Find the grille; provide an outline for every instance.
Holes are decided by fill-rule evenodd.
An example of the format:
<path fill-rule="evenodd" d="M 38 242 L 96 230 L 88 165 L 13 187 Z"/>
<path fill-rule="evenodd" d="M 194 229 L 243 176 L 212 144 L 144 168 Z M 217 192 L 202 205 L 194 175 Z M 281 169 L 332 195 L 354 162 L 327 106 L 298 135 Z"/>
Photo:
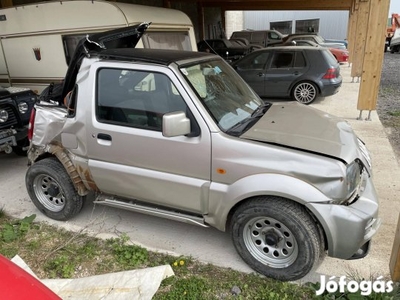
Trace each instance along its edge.
<path fill-rule="evenodd" d="M 16 115 L 12 107 L 8 105 L 4 105 L 6 106 L 0 106 L 0 110 L 6 110 L 8 114 L 8 118 L 6 122 L 4 123 L 0 123 L 0 129 L 9 128 L 12 126 L 16 125 L 18 124 L 18 120 Z"/>

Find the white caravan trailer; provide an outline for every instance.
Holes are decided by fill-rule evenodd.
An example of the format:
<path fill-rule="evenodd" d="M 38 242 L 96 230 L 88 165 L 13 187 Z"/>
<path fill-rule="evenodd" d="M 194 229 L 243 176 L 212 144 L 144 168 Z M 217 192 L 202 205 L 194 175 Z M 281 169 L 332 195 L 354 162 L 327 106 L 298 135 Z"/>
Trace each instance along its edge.
<path fill-rule="evenodd" d="M 79 40 L 90 33 L 103 31 L 144 22 L 151 22 L 151 26 L 143 36 L 137 47 L 148 48 L 173 49 L 193 51 L 197 51 L 196 43 L 193 26 L 188 16 L 180 11 L 171 9 L 114 2 L 74 0 L 70 1 L 44 2 L 9 8 L 0 10 L 0 86 L 20 86 L 29 87 L 40 92 L 51 82 L 60 82 L 65 75 L 69 61 Z"/>

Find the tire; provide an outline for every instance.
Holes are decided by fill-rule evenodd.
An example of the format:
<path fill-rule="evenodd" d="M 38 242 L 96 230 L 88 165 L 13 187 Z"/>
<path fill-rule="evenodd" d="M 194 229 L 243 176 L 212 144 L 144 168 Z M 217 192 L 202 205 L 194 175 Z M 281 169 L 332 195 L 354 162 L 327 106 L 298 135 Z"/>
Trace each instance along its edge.
<path fill-rule="evenodd" d="M 312 103 L 317 98 L 318 94 L 318 90 L 315 84 L 311 82 L 300 82 L 295 85 L 293 89 L 292 94 L 293 99 L 303 104 L 307 105 Z"/>
<path fill-rule="evenodd" d="M 31 165 L 27 172 L 25 180 L 28 193 L 33 203 L 42 213 L 51 218 L 57 220 L 67 220 L 79 213 L 83 205 L 84 196 L 79 196 L 73 184 L 71 179 L 63 166 L 56 158 L 52 157 L 53 158 L 47 158 Z"/>
<path fill-rule="evenodd" d="M 313 220 L 304 207 L 294 202 L 277 197 L 258 197 L 238 207 L 232 216 L 230 228 L 233 242 L 238 253 L 247 264 L 256 271 L 268 277 L 284 281 L 290 281 L 300 279 L 317 267 L 324 256 L 325 245 L 321 233 Z"/>

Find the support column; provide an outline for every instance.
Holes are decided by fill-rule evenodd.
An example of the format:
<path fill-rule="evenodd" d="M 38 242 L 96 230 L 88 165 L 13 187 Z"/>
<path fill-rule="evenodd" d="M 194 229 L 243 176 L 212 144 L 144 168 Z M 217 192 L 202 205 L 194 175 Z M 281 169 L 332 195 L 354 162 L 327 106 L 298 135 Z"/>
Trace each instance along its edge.
<path fill-rule="evenodd" d="M 362 74 L 363 60 L 364 62 L 365 44 L 368 27 L 368 21 L 370 6 L 370 2 L 359 2 L 358 9 L 354 11 L 357 14 L 356 19 L 356 28 L 355 33 L 354 46 L 352 56 L 352 62 L 351 77 L 353 78 L 352 83 L 355 77 L 359 78 Z"/>
<path fill-rule="evenodd" d="M 204 8 L 201 2 L 198 2 L 197 5 L 198 18 L 199 34 L 199 40 L 201 40 L 205 39 L 205 31 L 204 24 L 205 20 L 204 15 Z"/>
<path fill-rule="evenodd" d="M 348 44 L 349 58 L 349 64 L 353 62 L 355 45 L 356 34 L 357 24 L 357 19 L 358 15 L 355 11 L 351 11 L 349 14 L 348 30 L 347 35 Z"/>
<path fill-rule="evenodd" d="M 400 215 L 399 213 L 399 218 L 395 235 L 391 257 L 389 266 L 390 270 L 391 277 L 393 281 L 400 281 Z"/>
<path fill-rule="evenodd" d="M 385 34 L 387 22 L 390 0 L 369 0 L 369 2 L 360 2 L 360 6 L 365 3 L 369 4 L 369 11 L 367 27 L 367 34 L 365 42 L 365 52 L 363 56 L 362 69 L 362 74 L 357 109 L 360 110 L 360 117 L 363 110 L 375 110 L 379 90 L 384 52 Z M 370 120 L 370 113 L 366 119 Z"/>

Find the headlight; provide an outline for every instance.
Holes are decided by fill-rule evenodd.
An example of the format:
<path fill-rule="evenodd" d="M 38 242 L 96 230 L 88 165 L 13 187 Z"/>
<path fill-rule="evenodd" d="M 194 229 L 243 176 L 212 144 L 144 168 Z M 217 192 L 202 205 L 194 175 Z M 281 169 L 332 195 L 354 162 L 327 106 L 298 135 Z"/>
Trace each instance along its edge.
<path fill-rule="evenodd" d="M 29 107 L 27 103 L 25 102 L 20 102 L 18 105 L 19 112 L 22 114 L 24 114 L 28 112 Z"/>
<path fill-rule="evenodd" d="M 372 166 L 371 159 L 368 151 L 366 147 L 364 142 L 358 138 L 358 141 L 359 147 L 364 158 L 368 164 L 368 165 L 371 169 Z"/>
<path fill-rule="evenodd" d="M 357 197 L 359 189 L 361 185 L 362 173 L 362 163 L 356 160 L 347 166 L 346 173 L 346 180 L 347 192 L 348 194 L 346 198 L 345 203 L 349 204 Z"/>
<path fill-rule="evenodd" d="M 0 110 L 0 123 L 5 123 L 8 119 L 8 112 L 5 110 Z"/>

